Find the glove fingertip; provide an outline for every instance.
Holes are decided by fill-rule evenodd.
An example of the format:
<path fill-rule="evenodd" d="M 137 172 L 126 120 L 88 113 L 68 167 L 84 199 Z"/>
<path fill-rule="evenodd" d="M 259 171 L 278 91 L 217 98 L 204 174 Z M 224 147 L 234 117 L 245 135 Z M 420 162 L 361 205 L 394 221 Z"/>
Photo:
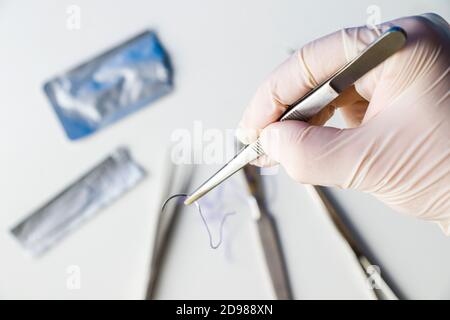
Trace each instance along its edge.
<path fill-rule="evenodd" d="M 237 130 L 236 128 L 235 134 L 236 138 L 244 144 L 249 144 L 255 141 L 258 137 L 258 135 L 257 130 L 251 129 L 245 127 L 241 124 L 239 124 Z"/>

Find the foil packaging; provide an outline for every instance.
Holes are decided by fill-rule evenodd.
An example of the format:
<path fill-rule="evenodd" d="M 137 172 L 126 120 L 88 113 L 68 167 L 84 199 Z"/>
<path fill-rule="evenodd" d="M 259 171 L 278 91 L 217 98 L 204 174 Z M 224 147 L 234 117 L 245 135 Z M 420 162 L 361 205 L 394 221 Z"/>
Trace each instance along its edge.
<path fill-rule="evenodd" d="M 87 136 L 101 129 L 169 93 L 172 89 L 172 70 L 168 56 L 154 32 L 147 31 L 118 46 L 48 81 L 44 86 L 44 90 L 59 119 L 62 124 L 69 139 L 74 140 Z"/>
<path fill-rule="evenodd" d="M 132 159 L 127 149 L 119 148 L 104 160 L 44 205 L 15 226 L 11 231 L 13 235 L 32 256 L 39 256 L 57 243 L 67 234 L 95 215 L 101 209 L 109 205 L 140 182 L 146 174 L 143 168 Z"/>

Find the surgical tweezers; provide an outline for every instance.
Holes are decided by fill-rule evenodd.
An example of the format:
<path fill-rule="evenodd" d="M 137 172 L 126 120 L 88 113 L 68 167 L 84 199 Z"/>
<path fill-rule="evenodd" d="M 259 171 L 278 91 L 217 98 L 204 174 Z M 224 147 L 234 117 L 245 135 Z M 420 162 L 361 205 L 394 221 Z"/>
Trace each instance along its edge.
<path fill-rule="evenodd" d="M 384 33 L 373 42 L 355 58 L 346 64 L 327 80 L 311 91 L 288 108 L 284 114 L 280 117 L 279 121 L 294 120 L 308 121 L 342 93 L 346 89 L 350 87 L 358 79 L 385 60 L 401 48 L 402 48 L 406 41 L 406 34 L 404 30 L 396 26 L 391 28 Z M 258 138 L 258 140 L 246 146 L 233 157 L 229 162 L 191 194 L 187 198 L 184 202 L 185 206 L 191 204 L 221 183 L 239 170 L 247 164 L 265 153 Z"/>

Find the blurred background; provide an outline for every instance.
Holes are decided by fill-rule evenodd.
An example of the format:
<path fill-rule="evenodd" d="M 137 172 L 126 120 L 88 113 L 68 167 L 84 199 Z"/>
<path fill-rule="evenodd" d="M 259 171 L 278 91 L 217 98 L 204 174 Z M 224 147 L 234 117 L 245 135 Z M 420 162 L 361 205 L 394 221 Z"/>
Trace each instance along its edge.
<path fill-rule="evenodd" d="M 0 299 L 143 299 L 145 294 L 156 226 L 167 177 L 167 155 L 174 130 L 193 130 L 199 120 L 204 129 L 232 130 L 237 125 L 244 107 L 266 75 L 295 49 L 312 40 L 341 28 L 366 24 L 375 12 L 383 20 L 434 11 L 450 21 L 450 3 L 444 0 L 352 1 L 162 1 L 8 1 L 0 0 L 0 99 L 0 144 L 2 157 L 0 171 Z M 156 31 L 162 44 L 170 56 L 174 73 L 174 88 L 170 93 L 139 111 L 88 137 L 73 141 L 68 139 L 42 88 L 45 82 L 148 29 Z M 226 189 L 223 197 L 236 212 L 225 224 L 223 245 L 215 251 L 210 248 L 206 232 L 197 212 L 191 206 L 182 211 L 167 253 L 156 295 L 157 299 L 272 299 L 274 295 L 258 242 L 250 210 L 241 196 L 246 191 L 236 175 L 236 187 Z M 361 245 L 401 297 L 423 299 L 450 299 L 450 242 L 436 225 L 397 214 L 369 195 L 333 189 L 330 194 Z M 269 206 L 277 221 L 294 297 L 298 299 L 369 299 L 366 280 L 358 268 L 350 250 L 340 238 L 330 222 L 308 195 L 303 186 L 293 182 L 281 168 L 278 173 L 264 177 L 271 199 Z M 11 234 L 10 229 L 107 156 L 120 145 L 128 147 L 134 159 L 149 173 L 144 180 L 75 230 L 41 257 L 31 259 Z M 215 166 L 200 165 L 192 185 L 196 185 L 214 172 Z M 74 13 L 69 6 L 79 8 L 79 27 L 72 28 L 68 22 Z M 211 219 L 214 238 L 218 238 L 218 220 Z M 330 123 L 337 126 L 344 126 L 337 114 Z M 71 285 L 75 276 L 77 285 Z"/>

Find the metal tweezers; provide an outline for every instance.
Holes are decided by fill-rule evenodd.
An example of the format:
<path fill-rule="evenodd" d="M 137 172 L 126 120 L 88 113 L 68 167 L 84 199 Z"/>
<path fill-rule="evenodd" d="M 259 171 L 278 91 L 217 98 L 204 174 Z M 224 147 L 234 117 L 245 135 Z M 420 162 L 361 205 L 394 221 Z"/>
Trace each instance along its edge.
<path fill-rule="evenodd" d="M 252 211 L 256 218 L 256 223 L 267 266 L 271 277 L 274 290 L 277 299 L 292 299 L 292 294 L 288 279 L 286 266 L 282 252 L 281 245 L 274 218 L 268 212 L 264 203 L 264 199 L 263 190 L 258 168 L 251 166 L 246 166 L 244 169 L 245 177 L 247 181 L 251 197 L 254 201 L 250 203 Z M 162 267 L 169 243 L 179 216 L 180 211 L 184 208 L 184 203 L 174 200 L 167 204 L 166 209 L 158 217 L 156 232 L 150 264 L 150 270 L 146 294 L 146 300 L 154 299 Z M 169 161 L 167 186 L 166 186 L 162 202 L 171 195 L 177 193 L 187 193 L 194 173 L 195 167 L 184 166 L 180 169 Z M 177 189 L 175 188 L 181 184 L 181 188 Z"/>
<path fill-rule="evenodd" d="M 243 168 L 250 195 L 250 206 L 254 216 L 266 263 L 272 282 L 276 299 L 294 299 L 289 279 L 276 222 L 274 218 L 267 209 L 261 176 L 258 168 L 248 165 Z M 335 208 L 320 187 L 309 185 L 305 185 L 312 198 L 329 216 L 342 237 L 348 244 L 365 274 L 371 274 L 371 278 L 375 281 L 375 285 L 371 288 L 376 299 L 381 300 L 397 300 L 397 296 L 377 270 L 372 267 L 373 265 L 363 252 Z M 165 210 L 158 217 L 155 239 L 150 264 L 150 271 L 146 294 L 146 300 L 154 299 L 162 267 L 167 249 L 181 210 L 184 206 L 183 202 L 174 200 L 168 204 Z M 196 167 L 190 166 L 177 167 L 168 160 L 168 179 L 161 203 L 171 195 L 175 193 L 187 193 Z"/>

